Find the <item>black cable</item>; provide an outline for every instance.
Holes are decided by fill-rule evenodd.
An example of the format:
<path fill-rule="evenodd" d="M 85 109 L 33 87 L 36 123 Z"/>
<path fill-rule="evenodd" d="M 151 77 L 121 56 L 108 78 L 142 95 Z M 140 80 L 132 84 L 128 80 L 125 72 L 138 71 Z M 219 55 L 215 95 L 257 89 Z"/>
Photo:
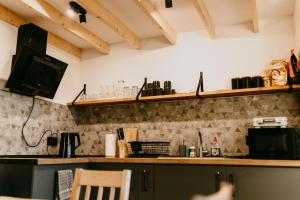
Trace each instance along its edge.
<path fill-rule="evenodd" d="M 39 146 L 44 136 L 47 132 L 50 132 L 52 136 L 53 134 L 51 130 L 48 130 L 44 131 L 40 139 L 35 145 L 29 144 L 25 137 L 24 133 L 24 129 L 31 116 L 31 114 L 32 114 L 35 103 L 35 99 L 33 96 L 33 99 L 31 109 L 29 114 L 27 118 L 22 127 L 21 134 L 22 134 L 22 138 L 25 143 L 28 147 L 33 147 L 31 148 Z"/>

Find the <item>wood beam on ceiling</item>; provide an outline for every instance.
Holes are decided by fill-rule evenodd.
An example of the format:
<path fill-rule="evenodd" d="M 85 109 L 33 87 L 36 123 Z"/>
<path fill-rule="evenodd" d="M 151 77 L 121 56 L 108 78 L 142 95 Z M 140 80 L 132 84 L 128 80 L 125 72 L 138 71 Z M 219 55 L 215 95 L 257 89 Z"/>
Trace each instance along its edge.
<path fill-rule="evenodd" d="M 210 15 L 206 6 L 203 0 L 193 0 L 194 5 L 196 8 L 207 30 L 210 37 L 211 38 L 215 38 L 216 36 L 215 30 L 215 26 Z"/>
<path fill-rule="evenodd" d="M 69 42 L 54 34 L 50 32 L 48 32 L 48 40 L 47 38 L 48 43 L 54 46 L 75 56 L 79 58 L 81 57 L 81 50 L 80 48 L 75 46 Z M 22 25 L 27 23 L 27 20 L 23 18 L 14 12 L 5 7 L 1 5 L 0 6 L 0 19 L 14 26 L 18 27 Z"/>
<path fill-rule="evenodd" d="M 21 0 L 23 3 L 34 10 L 42 16 L 61 26 L 65 29 L 74 34 L 85 41 L 91 45 L 99 51 L 104 54 L 108 54 L 110 50 L 110 45 L 105 41 L 88 30 L 80 25 L 79 23 L 73 20 L 66 16 L 54 7 L 48 3 L 44 0 Z"/>
<path fill-rule="evenodd" d="M 252 20 L 253 32 L 255 33 L 259 32 L 258 16 L 257 11 L 257 5 L 256 0 L 250 0 L 251 2 L 252 16 Z"/>
<path fill-rule="evenodd" d="M 131 30 L 118 18 L 115 16 L 108 10 L 98 1 L 84 0 L 77 0 L 77 4 L 78 3 L 87 10 L 87 11 L 95 16 L 103 22 L 109 27 L 116 33 L 126 40 L 129 44 L 133 46 L 134 48 L 139 49 L 141 45 L 141 39 Z"/>
<path fill-rule="evenodd" d="M 167 39 L 171 44 L 176 44 L 176 32 L 171 28 L 158 11 L 157 7 L 149 0 L 132 0 L 134 1 L 138 4 L 147 15 L 148 16 L 150 17 L 159 28 L 162 33 Z"/>

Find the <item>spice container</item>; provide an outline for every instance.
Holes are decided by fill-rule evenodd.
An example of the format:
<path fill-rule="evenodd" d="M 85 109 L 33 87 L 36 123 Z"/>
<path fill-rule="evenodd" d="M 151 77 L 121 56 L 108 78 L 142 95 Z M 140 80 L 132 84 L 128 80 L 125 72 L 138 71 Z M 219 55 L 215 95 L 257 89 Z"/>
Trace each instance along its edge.
<path fill-rule="evenodd" d="M 190 152 L 189 156 L 193 158 L 197 156 L 196 155 L 195 146 L 191 146 L 190 149 L 190 150 L 189 154 Z"/>

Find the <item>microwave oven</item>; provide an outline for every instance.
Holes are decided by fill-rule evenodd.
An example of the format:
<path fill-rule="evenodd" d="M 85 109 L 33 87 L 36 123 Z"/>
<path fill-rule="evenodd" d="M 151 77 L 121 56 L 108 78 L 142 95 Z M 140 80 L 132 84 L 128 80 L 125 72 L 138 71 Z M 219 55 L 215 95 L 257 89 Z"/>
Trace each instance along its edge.
<path fill-rule="evenodd" d="M 300 128 L 249 128 L 248 130 L 247 143 L 249 147 L 249 158 L 268 159 L 283 159 L 300 160 Z"/>

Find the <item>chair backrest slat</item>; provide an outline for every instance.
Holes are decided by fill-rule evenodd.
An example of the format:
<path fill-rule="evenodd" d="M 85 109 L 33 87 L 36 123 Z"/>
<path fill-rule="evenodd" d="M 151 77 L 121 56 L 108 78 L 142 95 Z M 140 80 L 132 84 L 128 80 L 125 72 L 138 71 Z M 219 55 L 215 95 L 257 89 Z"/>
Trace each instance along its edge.
<path fill-rule="evenodd" d="M 91 186 L 86 186 L 86 188 L 84 200 L 89 200 L 90 196 L 91 188 Z"/>
<path fill-rule="evenodd" d="M 112 187 L 110 190 L 110 193 L 109 200 L 114 200 L 115 196 L 115 188 Z"/>
<path fill-rule="evenodd" d="M 87 186 L 85 196 L 85 200 L 89 200 L 91 190 L 91 186 L 99 187 L 97 199 L 98 200 L 102 199 L 104 187 L 111 187 L 110 194 L 110 200 L 114 200 L 116 188 L 120 188 L 120 195 L 119 200 L 129 200 L 130 181 L 131 177 L 131 170 L 115 171 L 104 171 L 90 170 L 76 169 L 72 190 L 71 200 L 78 200 L 80 193 L 80 186 Z"/>
<path fill-rule="evenodd" d="M 97 200 L 102 200 L 103 194 L 103 189 L 104 191 L 103 187 L 99 187 L 97 196 Z"/>

